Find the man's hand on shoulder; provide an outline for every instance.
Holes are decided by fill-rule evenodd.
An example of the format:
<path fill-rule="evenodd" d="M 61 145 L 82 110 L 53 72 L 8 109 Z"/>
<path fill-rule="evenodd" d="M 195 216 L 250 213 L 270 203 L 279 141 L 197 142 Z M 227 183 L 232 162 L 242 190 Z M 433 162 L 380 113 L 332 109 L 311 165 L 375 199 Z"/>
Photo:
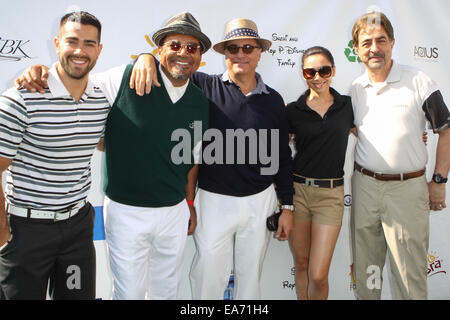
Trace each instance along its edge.
<path fill-rule="evenodd" d="M 42 65 L 33 65 L 24 70 L 14 81 L 14 85 L 17 90 L 22 87 L 26 89 L 31 92 L 36 92 L 45 93 L 44 88 L 48 88 L 47 80 L 48 78 L 48 73 L 49 67 Z"/>
<path fill-rule="evenodd" d="M 130 79 L 129 85 L 131 89 L 135 89 L 137 95 L 142 96 L 145 94 L 149 94 L 151 90 L 152 84 L 158 87 L 162 86 L 158 81 L 155 59 L 151 54 L 141 54 L 136 61 L 133 67 Z"/>

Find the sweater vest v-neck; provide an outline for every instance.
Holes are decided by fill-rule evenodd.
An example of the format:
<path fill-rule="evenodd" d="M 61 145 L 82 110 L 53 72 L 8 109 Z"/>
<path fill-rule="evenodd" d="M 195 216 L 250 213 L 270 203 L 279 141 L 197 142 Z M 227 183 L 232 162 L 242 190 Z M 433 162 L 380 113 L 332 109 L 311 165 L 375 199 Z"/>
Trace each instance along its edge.
<path fill-rule="evenodd" d="M 209 103 L 202 91 L 190 81 L 183 96 L 175 104 L 171 101 L 158 70 L 158 79 L 161 87 L 153 86 L 150 94 L 139 96 L 128 85 L 133 65 L 128 65 L 125 70 L 119 91 L 108 117 L 105 132 L 105 151 L 104 192 L 110 199 L 123 204 L 142 207 L 163 207 L 176 205 L 185 198 L 185 189 L 187 182 L 187 173 L 193 167 L 194 161 L 192 154 L 193 147 L 199 141 L 194 141 L 194 121 L 202 121 L 202 135 L 209 125 Z M 171 158 L 172 151 L 182 140 L 172 141 L 172 133 L 178 129 L 186 129 L 190 135 L 190 163 L 175 164 Z"/>

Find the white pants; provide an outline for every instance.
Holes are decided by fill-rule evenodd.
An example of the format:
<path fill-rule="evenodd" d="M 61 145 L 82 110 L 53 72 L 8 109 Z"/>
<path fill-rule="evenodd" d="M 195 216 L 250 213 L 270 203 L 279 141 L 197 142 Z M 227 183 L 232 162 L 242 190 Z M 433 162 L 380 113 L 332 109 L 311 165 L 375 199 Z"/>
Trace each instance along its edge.
<path fill-rule="evenodd" d="M 145 299 L 147 293 L 147 298 L 153 300 L 173 300 L 177 298 L 179 286 L 183 256 L 187 235 L 188 224 L 190 213 L 185 200 L 174 206 L 158 208 L 135 207 L 118 203 L 105 196 L 104 207 L 106 218 L 106 238 L 109 249 L 110 266 L 114 281 L 114 288 L 113 299 Z"/>
<path fill-rule="evenodd" d="M 193 299 L 223 299 L 233 265 L 234 257 L 234 299 L 240 300 L 247 299 L 260 299 L 260 281 L 263 263 L 271 235 L 266 226 L 266 218 L 273 213 L 277 205 L 277 199 L 274 187 L 272 184 L 269 188 L 257 194 L 245 197 L 237 197 L 222 195 L 199 189 L 196 196 L 196 207 L 198 224 L 194 236 L 196 250 L 190 274 L 192 293 Z"/>

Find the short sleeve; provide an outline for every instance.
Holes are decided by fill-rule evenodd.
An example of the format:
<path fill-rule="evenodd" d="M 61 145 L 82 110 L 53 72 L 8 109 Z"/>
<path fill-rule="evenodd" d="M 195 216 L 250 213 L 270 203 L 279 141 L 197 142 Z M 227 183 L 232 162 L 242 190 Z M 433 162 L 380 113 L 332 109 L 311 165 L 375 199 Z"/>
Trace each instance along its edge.
<path fill-rule="evenodd" d="M 11 159 L 15 157 L 23 138 L 23 135 L 28 125 L 29 120 L 26 106 L 23 98 L 19 91 L 15 89 L 9 89 L 0 96 L 0 156 L 2 157 Z"/>
<path fill-rule="evenodd" d="M 432 93 L 424 102 L 422 108 L 425 113 L 426 117 L 430 123 L 434 133 L 437 133 L 448 128 L 450 119 L 449 118 L 449 111 L 443 99 L 442 93 L 438 90 Z"/>
<path fill-rule="evenodd" d="M 118 94 L 120 87 L 124 74 L 127 65 L 122 65 L 117 67 L 112 68 L 104 72 L 94 74 L 90 77 L 93 83 L 101 88 L 111 106 L 112 106 Z"/>

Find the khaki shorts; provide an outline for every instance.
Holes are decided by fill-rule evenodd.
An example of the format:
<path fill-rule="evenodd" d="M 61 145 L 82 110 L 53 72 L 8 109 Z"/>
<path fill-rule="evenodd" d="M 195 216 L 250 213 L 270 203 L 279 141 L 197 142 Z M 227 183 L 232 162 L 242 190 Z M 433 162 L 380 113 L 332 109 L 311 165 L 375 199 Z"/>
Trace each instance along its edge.
<path fill-rule="evenodd" d="M 311 221 L 314 223 L 319 224 L 341 226 L 344 209 L 344 185 L 334 188 L 324 188 L 304 185 L 300 183 L 294 182 L 295 193 L 294 198 L 295 211 L 294 214 L 296 220 Z"/>

